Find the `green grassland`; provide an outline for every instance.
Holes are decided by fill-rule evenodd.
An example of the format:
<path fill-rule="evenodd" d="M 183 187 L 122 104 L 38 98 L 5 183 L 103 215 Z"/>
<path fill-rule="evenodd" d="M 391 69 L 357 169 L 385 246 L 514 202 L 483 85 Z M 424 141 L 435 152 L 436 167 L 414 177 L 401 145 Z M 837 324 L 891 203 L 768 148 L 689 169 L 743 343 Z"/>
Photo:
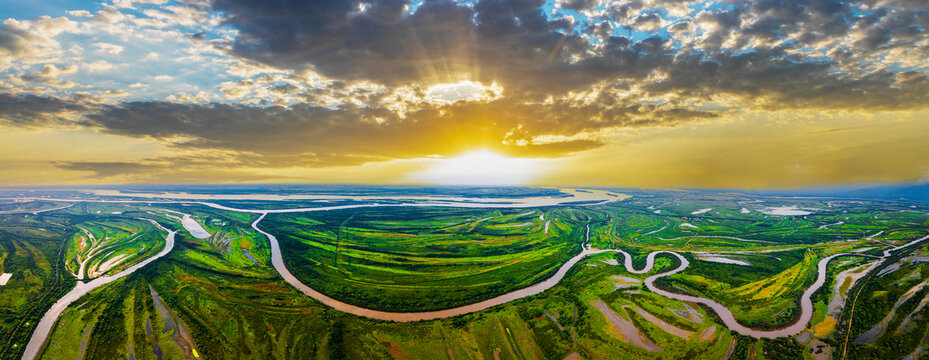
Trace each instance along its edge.
<path fill-rule="evenodd" d="M 848 346 L 848 359 L 899 358 L 912 354 L 915 359 L 925 355 L 926 348 L 918 352 L 917 347 L 925 347 L 929 338 L 929 307 L 925 306 L 929 299 L 929 287 L 924 285 L 929 279 L 929 245 L 924 245 L 907 254 L 896 257 L 894 261 L 888 261 L 878 270 L 870 280 L 851 290 L 858 291 L 854 311 L 846 311 L 842 320 L 840 329 L 831 340 L 838 346 Z M 876 326 L 878 331 L 869 336 L 866 332 L 873 331 Z M 850 315 L 851 324 L 847 323 Z"/>
<path fill-rule="evenodd" d="M 74 265 L 66 265 L 73 255 L 78 234 L 84 234 L 82 228 L 97 232 L 101 239 L 111 236 L 114 246 L 103 253 L 108 259 L 123 253 L 129 255 L 126 260 L 106 273 L 112 274 L 131 265 L 161 250 L 164 245 L 163 233 L 155 229 L 151 223 L 135 218 L 142 217 L 158 219 L 165 225 L 164 219 L 150 212 L 153 208 L 143 207 L 131 207 L 120 204 L 79 203 L 63 209 L 35 214 L 30 213 L 0 214 L 0 271 L 13 274 L 8 284 L 0 288 L 0 359 L 18 359 L 38 321 L 51 305 L 75 285 L 76 279 L 73 274 Z M 37 202 L 33 207 L 45 209 L 65 206 L 56 202 Z M 142 243 L 146 245 L 145 251 L 140 251 Z"/>
<path fill-rule="evenodd" d="M 83 279 L 95 278 L 107 274 L 114 274 L 139 262 L 157 253 L 164 248 L 164 234 L 148 221 L 139 219 L 114 218 L 105 220 L 86 221 L 74 224 L 80 231 L 74 234 L 67 248 L 65 266 L 69 273 L 76 275 L 82 272 Z"/>
<path fill-rule="evenodd" d="M 766 246 L 806 246 L 852 239 L 861 239 L 885 231 L 878 239 L 896 240 L 912 238 L 928 229 L 926 214 L 903 206 L 864 204 L 856 202 L 814 202 L 810 200 L 779 202 L 757 202 L 742 196 L 728 195 L 719 197 L 711 201 L 704 198 L 691 201 L 685 198 L 656 198 L 612 203 L 607 206 L 615 218 L 613 231 L 615 236 L 628 242 L 645 245 L 714 250 L 733 250 Z M 800 216 L 779 216 L 762 213 L 769 208 L 787 204 L 810 210 L 812 214 Z M 691 213 L 700 209 L 713 209 L 696 215 Z M 681 226 L 687 223 L 696 227 Z M 743 214 L 742 209 L 749 211 Z"/>
<path fill-rule="evenodd" d="M 855 310 L 838 318 L 835 331 L 811 337 L 815 326 L 825 320 L 837 273 L 874 260 L 848 257 L 830 263 L 826 286 L 813 297 L 815 312 L 808 335 L 760 340 L 736 335 L 724 327 L 708 309 L 655 295 L 638 282 L 650 275 L 678 266 L 676 258 L 661 255 L 649 275 L 627 273 L 616 254 L 600 254 L 583 259 L 557 286 L 541 294 L 471 314 L 446 319 L 409 323 L 377 321 L 337 312 L 307 297 L 283 281 L 271 266 L 268 240 L 250 228 L 257 215 L 218 210 L 199 205 L 78 203 L 49 213 L 0 215 L 0 271 L 31 274 L 37 280 L 0 288 L 1 299 L 22 299 L 72 287 L 74 265 L 65 263 L 83 231 L 137 245 L 136 235 L 151 231 L 164 239 L 143 216 L 178 231 L 174 251 L 129 276 L 98 289 L 71 305 L 56 325 L 42 358 L 132 359 L 179 358 L 198 359 L 305 358 L 328 359 L 386 358 L 403 359 L 563 359 L 574 354 L 584 359 L 720 359 L 733 349 L 731 359 L 807 359 L 822 346 L 838 353 L 848 331 L 850 358 L 900 357 L 913 352 L 929 333 L 929 311 L 919 303 L 929 295 L 929 285 L 900 305 L 887 331 L 864 345 L 852 341 L 881 320 L 907 291 L 929 278 L 928 245 L 882 265 L 899 267 L 847 290 L 860 295 Z M 658 287 L 709 298 L 728 306 L 744 326 L 777 329 L 798 317 L 800 295 L 814 280 L 816 263 L 825 256 L 850 250 L 872 255 L 928 233 L 926 210 L 895 203 L 754 197 L 740 194 L 655 192 L 608 204 L 527 209 L 488 209 L 388 207 L 268 215 L 258 226 L 278 237 L 288 269 L 304 283 L 341 301 L 365 307 L 397 311 L 423 311 L 473 303 L 542 281 L 581 249 L 587 225 L 593 247 L 622 249 L 632 254 L 634 267 L 641 268 L 649 251 L 676 250 L 691 262 L 685 271 L 658 281 Z M 16 307 L 0 302 L 4 338 L 22 346 L 31 331 L 31 325 L 52 302 L 33 304 L 21 300 Z M 190 214 L 213 236 L 196 240 L 181 227 L 177 212 Z M 762 213 L 780 205 L 811 210 L 809 215 L 781 216 Z M 700 260 L 706 252 L 751 264 L 747 266 Z M 18 358 L 22 348 L 5 345 L 1 358 Z M 640 334 L 653 352 L 631 340 L 629 334 Z M 912 314 L 905 331 L 893 332 Z M 53 286 L 56 268 L 60 281 Z"/>
<path fill-rule="evenodd" d="M 851 282 L 846 281 L 842 284 L 837 284 L 836 276 L 843 271 L 848 270 L 871 263 L 874 260 L 858 257 L 847 257 L 839 260 L 830 262 L 827 268 L 827 279 L 822 290 L 816 293 L 811 297 L 814 307 L 814 313 L 810 325 L 811 334 L 817 338 L 828 339 L 835 332 L 838 319 L 830 316 L 827 320 L 827 312 L 829 304 L 834 294 L 834 289 L 839 285 L 839 289 L 847 296 L 851 286 Z"/>
<path fill-rule="evenodd" d="M 820 258 L 807 250 L 795 250 L 786 252 L 779 252 L 776 256 L 759 256 L 751 258 L 753 266 L 747 272 L 745 266 L 739 265 L 715 263 L 689 259 L 691 266 L 683 273 L 674 275 L 661 282 L 662 287 L 681 290 L 691 294 L 712 299 L 728 307 L 743 325 L 755 328 L 776 328 L 793 322 L 799 314 L 799 297 L 815 279 L 815 266 Z"/>
<path fill-rule="evenodd" d="M 200 354 L 185 325 L 155 291 L 144 286 L 144 282 L 136 281 L 125 282 L 121 281 L 113 286 L 99 290 L 81 299 L 82 303 L 71 308 L 62 315 L 49 339 L 42 357 L 44 359 L 75 358 L 92 358 L 111 359 L 120 358 L 153 359 L 160 355 L 163 359 L 199 358 Z M 105 302 L 105 306 L 95 305 Z"/>
<path fill-rule="evenodd" d="M 0 215 L 19 214 L 27 214 L 40 213 L 52 209 L 57 209 L 59 208 L 73 206 L 73 203 L 56 201 L 27 201 L 17 202 L 4 200 L 0 200 Z"/>
<path fill-rule="evenodd" d="M 611 231 L 615 234 L 614 247 L 635 248 L 643 252 L 662 249 L 682 251 L 722 252 L 728 258 L 748 262 L 751 266 L 715 263 L 700 260 L 692 253 L 685 253 L 691 264 L 686 271 L 659 281 L 659 285 L 677 291 L 714 299 L 730 308 L 741 324 L 751 327 L 773 329 L 792 323 L 799 314 L 799 296 L 815 279 L 815 264 L 824 257 L 836 253 L 860 250 L 867 254 L 878 254 L 890 244 L 900 244 L 926 234 L 928 228 L 925 213 L 902 206 L 864 204 L 860 202 L 818 202 L 810 200 L 777 202 L 730 194 L 711 198 L 688 198 L 684 196 L 659 196 L 609 204 L 605 208 L 611 215 Z M 810 209 L 809 215 L 781 216 L 766 214 L 761 211 L 771 207 L 793 205 L 800 209 Z M 834 283 L 829 284 L 814 297 L 818 310 L 816 320 L 821 320 Z M 864 262 L 852 259 L 840 268 L 833 261 L 830 275 Z M 680 226 L 686 223 L 697 227 Z M 702 209 L 712 209 L 697 214 Z"/>
<path fill-rule="evenodd" d="M 66 239 L 75 229 L 64 221 L 44 215 L 0 215 L 0 273 L 9 273 L 13 274 L 8 283 L 0 288 L 0 359 L 17 359 L 22 348 L 28 340 L 32 330 L 47 308 L 74 285 L 74 279 L 61 267 L 60 262 L 63 257 Z"/>
<path fill-rule="evenodd" d="M 298 214 L 275 214 L 262 221 L 261 226 L 278 237 L 288 268 L 303 282 L 323 293 L 343 301 L 370 308 L 397 311 L 432 310 L 466 304 L 524 287 L 548 277 L 566 260 L 580 251 L 585 222 L 591 219 L 584 211 L 557 210 L 545 215 L 545 220 L 540 220 L 541 210 L 442 209 L 405 207 L 401 208 L 360 209 Z"/>
<path fill-rule="evenodd" d="M 210 249 L 209 253 L 213 256 L 221 257 L 224 262 L 244 266 L 261 267 L 270 265 L 270 245 L 249 225 L 257 216 L 236 213 L 220 212 L 203 209 L 183 209 L 186 211 L 193 210 L 194 220 L 198 221 L 204 229 L 211 233 L 211 237 L 200 241 Z M 182 232 L 184 236 L 189 234 Z"/>
<path fill-rule="evenodd" d="M 637 326 L 667 350 L 659 352 L 648 352 L 625 343 L 589 300 L 603 300 L 620 309 L 621 305 L 638 304 L 676 326 L 700 331 L 714 325 L 704 311 L 697 308 L 707 322 L 696 325 L 680 319 L 662 308 L 682 308 L 683 304 L 646 294 L 628 300 L 613 290 L 613 274 L 632 276 L 619 267 L 602 264 L 609 254 L 590 258 L 574 269 L 561 284 L 543 294 L 480 312 L 449 319 L 411 323 L 392 323 L 361 318 L 337 312 L 304 296 L 270 273 L 263 276 L 236 266 L 216 271 L 217 258 L 204 258 L 190 255 L 206 250 L 193 243 L 181 242 L 175 252 L 126 278 L 94 292 L 79 304 L 72 305 L 56 326 L 49 344 L 68 347 L 67 356 L 75 355 L 80 343 L 86 343 L 81 358 L 129 358 L 130 351 L 135 359 L 154 359 L 155 345 L 165 353 L 172 351 L 192 355 L 176 344 L 174 330 L 155 336 L 146 333 L 146 322 L 154 329 L 164 329 L 164 322 L 156 310 L 152 290 L 163 298 L 164 304 L 185 325 L 200 356 L 207 359 L 296 358 L 339 359 L 436 359 L 440 358 L 471 359 L 560 359 L 576 352 L 584 358 L 624 358 L 632 354 L 643 359 L 717 359 L 725 353 L 734 337 L 721 329 L 706 341 L 684 341 L 643 319 L 636 320 Z M 655 271 L 676 265 L 669 259 L 663 259 Z M 45 353 L 46 359 L 58 357 L 51 346 Z"/>

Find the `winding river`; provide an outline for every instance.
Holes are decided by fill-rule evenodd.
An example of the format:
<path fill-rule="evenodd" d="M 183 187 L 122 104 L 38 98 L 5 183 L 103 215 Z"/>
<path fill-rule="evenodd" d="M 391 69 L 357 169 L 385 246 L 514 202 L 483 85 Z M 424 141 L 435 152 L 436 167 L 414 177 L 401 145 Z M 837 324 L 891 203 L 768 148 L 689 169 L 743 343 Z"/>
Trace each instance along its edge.
<path fill-rule="evenodd" d="M 263 234 L 270 240 L 273 266 L 286 281 L 307 295 L 339 311 L 374 319 L 403 322 L 426 320 L 445 318 L 479 311 L 509 302 L 538 294 L 555 286 L 561 281 L 571 268 L 587 256 L 604 253 L 618 253 L 624 255 L 624 267 L 629 273 L 644 274 L 653 270 L 656 256 L 666 254 L 677 258 L 680 264 L 677 268 L 650 276 L 645 279 L 645 285 L 651 291 L 659 295 L 676 300 L 703 304 L 713 309 L 728 328 L 740 334 L 760 338 L 774 338 L 795 335 L 806 329 L 813 315 L 811 296 L 825 284 L 827 265 L 833 259 L 844 256 L 857 256 L 874 257 L 857 253 L 843 253 L 831 255 L 818 261 L 816 281 L 801 295 L 801 313 L 797 321 L 783 328 L 772 330 L 759 330 L 746 327 L 738 323 L 733 314 L 727 307 L 715 301 L 705 298 L 675 293 L 662 289 L 655 285 L 656 280 L 682 272 L 689 266 L 689 261 L 677 252 L 669 251 L 655 251 L 648 254 L 645 267 L 638 270 L 633 267 L 631 255 L 623 250 L 613 249 L 594 249 L 587 246 L 590 230 L 588 225 L 582 252 L 565 262 L 552 277 L 531 286 L 476 303 L 444 310 L 424 312 L 388 312 L 364 308 L 339 301 L 316 291 L 294 277 L 284 263 L 277 238 L 273 235 L 259 228 L 258 224 L 268 213 L 264 213 L 251 225 L 254 229 Z M 900 246 L 885 250 L 879 261 L 883 262 L 894 251 L 928 239 L 929 235 Z"/>
<path fill-rule="evenodd" d="M 369 318 L 389 321 L 406 322 L 446 318 L 475 312 L 541 293 L 557 285 L 573 267 L 587 256 L 604 253 L 618 253 L 624 256 L 623 265 L 629 273 L 644 274 L 653 270 L 656 256 L 663 254 L 678 258 L 680 265 L 674 269 L 649 276 L 645 280 L 646 287 L 656 294 L 676 300 L 703 304 L 711 308 L 728 328 L 738 333 L 759 338 L 772 338 L 790 336 L 803 331 L 811 320 L 813 309 L 810 297 L 825 284 L 827 266 L 830 261 L 840 256 L 869 256 L 858 253 L 843 253 L 831 255 L 818 261 L 816 281 L 801 296 L 801 314 L 796 322 L 783 328 L 774 330 L 757 330 L 746 327 L 738 323 L 730 310 L 718 302 L 705 298 L 675 293 L 658 288 L 655 284 L 656 280 L 684 271 L 690 262 L 676 251 L 655 251 L 648 254 L 644 268 L 638 270 L 633 267 L 631 255 L 620 249 L 593 249 L 587 243 L 590 231 L 588 224 L 582 252 L 566 261 L 553 276 L 539 283 L 492 298 L 471 304 L 444 310 L 421 312 L 391 312 L 369 309 L 345 303 L 322 294 L 298 280 L 287 268 L 283 260 L 278 240 L 275 236 L 259 228 L 258 224 L 270 213 L 283 213 L 306 212 L 373 207 L 412 206 L 464 207 L 471 208 L 520 208 L 558 205 L 575 199 L 559 198 L 539 201 L 520 199 L 509 202 L 488 202 L 474 201 L 458 202 L 454 200 L 393 204 L 370 203 L 322 207 L 264 210 L 235 208 L 202 201 L 170 201 L 174 203 L 192 203 L 228 211 L 262 214 L 251 224 L 254 229 L 268 238 L 271 246 L 272 265 L 284 280 L 305 294 L 336 310 Z M 97 278 L 87 283 L 79 282 L 75 288 L 56 302 L 41 320 L 26 348 L 23 359 L 35 359 L 57 319 L 67 306 L 95 288 L 123 277 L 169 253 L 173 247 L 175 232 L 164 228 L 153 221 L 161 229 L 168 232 L 165 248 L 156 255 L 115 275 Z M 884 251 L 878 261 L 883 262 L 896 250 L 927 240 L 929 235 Z M 132 200 L 121 201 L 91 200 L 101 202 L 153 202 Z M 614 197 L 601 202 L 622 200 Z"/>
<path fill-rule="evenodd" d="M 165 239 L 166 243 L 164 249 L 157 254 L 142 261 L 112 276 L 102 276 L 86 283 L 79 281 L 73 289 L 63 296 L 44 314 L 33 333 L 21 359 L 31 360 L 37 358 L 41 349 L 51 332 L 54 325 L 59 317 L 69 305 L 91 291 L 99 287 L 124 277 L 130 274 L 167 254 L 173 249 L 174 243 L 174 239 L 176 232 L 167 229 L 163 227 L 155 221 L 148 219 L 144 219 L 149 221 L 162 230 L 167 232 Z"/>
<path fill-rule="evenodd" d="M 36 197 L 1 198 L 5 200 L 22 199 L 42 201 L 118 203 L 198 204 L 222 210 L 249 213 L 261 213 L 260 221 L 268 213 L 283 213 L 333 210 L 372 207 L 397 206 L 433 206 L 479 208 L 518 208 L 555 206 L 570 202 L 575 203 L 582 202 L 588 205 L 594 205 L 628 198 L 628 196 L 600 190 L 582 191 L 571 189 L 568 197 L 532 197 L 508 199 L 490 198 L 469 198 L 430 196 L 414 197 L 423 202 L 387 204 L 371 203 L 322 207 L 267 210 L 239 209 L 208 202 L 184 200 L 184 195 L 172 195 L 169 200 L 114 200 L 92 199 L 59 199 Z M 102 276 L 86 283 L 79 281 L 73 289 L 59 299 L 43 316 L 33 333 L 22 357 L 25 360 L 32 360 L 38 357 L 57 320 L 68 306 L 94 289 L 126 276 L 169 253 L 173 249 L 175 232 L 163 227 L 154 220 L 144 218 L 162 230 L 167 232 L 165 248 L 157 254 L 112 276 Z M 272 260 L 275 267 L 287 281 L 305 293 L 339 310 L 365 316 L 366 312 L 372 312 L 371 318 L 379 318 L 376 313 L 391 314 L 366 309 L 342 303 L 328 297 L 299 282 L 284 266 L 277 241 L 273 236 L 257 228 L 257 220 L 252 226 L 271 239 L 274 256 Z M 187 231 L 197 238 L 208 234 L 190 215 L 181 213 L 185 216 L 179 219 Z M 367 200 L 402 200 L 402 197 L 388 196 L 386 197 L 362 197 Z M 206 196 L 218 200 L 238 200 L 241 196 L 236 195 L 232 197 Z M 263 196 L 252 200 L 288 200 L 294 197 L 284 197 L 267 199 Z M 187 194 L 187 198 L 196 200 L 203 198 L 192 194 Z M 42 211 L 51 211 L 71 207 L 66 206 Z M 140 194 L 116 195 L 114 196 L 137 196 Z M 361 197 L 341 197 L 348 199 L 357 199 Z M 156 199 L 160 194 L 149 194 Z M 554 285 L 553 284 L 536 292 L 540 292 Z M 454 315 L 430 317 L 432 318 L 454 316 Z M 311 199 L 319 199 L 318 195 Z"/>

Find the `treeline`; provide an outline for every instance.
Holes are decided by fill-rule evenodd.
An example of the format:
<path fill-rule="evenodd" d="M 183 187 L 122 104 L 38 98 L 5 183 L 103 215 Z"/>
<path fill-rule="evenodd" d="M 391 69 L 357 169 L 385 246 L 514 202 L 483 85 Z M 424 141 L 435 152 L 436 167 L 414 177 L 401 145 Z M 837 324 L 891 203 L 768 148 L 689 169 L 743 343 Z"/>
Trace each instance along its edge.
<path fill-rule="evenodd" d="M 58 235 L 48 238 L 33 237 L 26 233 L 9 231 L 5 229 L 22 226 L 35 227 L 35 224 L 23 224 L 21 215 L 0 216 L 0 246 L 5 253 L 4 264 L 4 272 L 14 273 L 14 277 L 2 290 L 5 296 L 25 298 L 29 299 L 20 307 L 14 307 L 8 303 L 0 303 L 0 355 L 0 359 L 19 359 L 37 324 L 48 309 L 62 296 L 73 288 L 77 281 L 65 270 L 63 258 L 66 254 L 63 248 L 70 239 L 65 235 L 77 230 L 66 221 L 62 220 L 64 228 Z M 17 244 L 21 247 L 32 247 L 46 260 L 42 264 L 32 251 L 26 251 L 27 256 L 21 256 L 16 252 Z M 26 274 L 39 278 L 41 286 L 26 281 Z M 6 344 L 20 344 L 15 349 Z M 58 227 L 48 226 L 50 230 Z"/>
<path fill-rule="evenodd" d="M 729 358 L 734 360 L 753 359 L 757 357 L 754 355 L 760 352 L 766 360 L 789 360 L 802 359 L 806 348 L 793 337 L 785 337 L 770 339 L 757 339 L 752 337 L 733 333 L 737 343 L 732 353 Z M 758 349 L 759 345 L 762 348 Z"/>
<path fill-rule="evenodd" d="M 929 328 L 929 307 L 925 307 L 913 316 L 914 324 L 898 335 L 896 331 L 901 321 L 917 307 L 919 302 L 929 293 L 929 289 L 922 289 L 901 305 L 881 336 L 868 344 L 857 344 L 854 340 L 884 318 L 902 294 L 923 279 L 909 282 L 901 286 L 897 280 L 911 273 L 904 268 L 877 279 L 876 274 L 911 253 L 922 245 L 916 245 L 898 251 L 854 285 L 849 291 L 849 300 L 843 310 L 837 325 L 837 330 L 829 341 L 838 355 L 834 358 L 841 359 L 842 346 L 847 346 L 846 354 L 848 359 L 900 358 L 912 353 L 926 339 Z M 925 273 L 929 265 L 920 263 L 915 271 Z M 880 292 L 885 292 L 887 296 L 873 296 Z M 850 313 L 854 300 L 854 314 Z M 852 325 L 848 325 L 848 318 L 852 318 Z"/>

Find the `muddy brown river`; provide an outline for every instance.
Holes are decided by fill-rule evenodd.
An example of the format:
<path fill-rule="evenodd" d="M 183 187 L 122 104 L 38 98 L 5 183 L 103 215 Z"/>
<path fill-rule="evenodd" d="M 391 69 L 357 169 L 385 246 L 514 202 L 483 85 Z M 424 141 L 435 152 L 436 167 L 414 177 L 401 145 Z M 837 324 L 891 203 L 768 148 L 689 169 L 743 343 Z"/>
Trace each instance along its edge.
<path fill-rule="evenodd" d="M 267 237 L 271 245 L 272 265 L 284 280 L 305 294 L 339 311 L 374 319 L 405 322 L 446 318 L 475 312 L 541 293 L 555 286 L 567 275 L 568 271 L 587 256 L 604 253 L 618 253 L 624 256 L 623 265 L 629 273 L 644 274 L 653 270 L 656 256 L 664 254 L 677 258 L 680 263 L 679 267 L 646 277 L 645 285 L 651 291 L 659 295 L 684 302 L 701 303 L 711 308 L 728 328 L 738 333 L 759 338 L 774 338 L 794 335 L 804 330 L 811 320 L 813 309 L 810 297 L 823 286 L 826 280 L 826 269 L 829 261 L 842 256 L 866 256 L 858 253 L 844 253 L 831 255 L 818 261 L 816 281 L 801 296 L 801 314 L 796 322 L 783 328 L 774 330 L 759 330 L 746 327 L 738 323 L 731 311 L 723 305 L 710 299 L 675 293 L 658 288 L 655 284 L 655 280 L 684 271 L 689 265 L 688 260 L 678 253 L 671 251 L 657 251 L 647 254 L 645 267 L 637 270 L 633 268 L 631 255 L 622 250 L 614 249 L 594 249 L 586 245 L 590 230 L 588 225 L 582 252 L 566 261 L 553 276 L 539 283 L 489 299 L 466 305 L 444 310 L 421 312 L 391 312 L 369 309 L 345 303 L 320 293 L 298 280 L 287 268 L 283 260 L 278 240 L 275 236 L 259 228 L 259 223 L 270 213 L 306 212 L 369 207 L 402 206 L 463 207 L 472 208 L 519 208 L 556 205 L 578 199 L 564 198 L 546 198 L 542 200 L 523 199 L 510 202 L 485 202 L 470 200 L 465 202 L 449 201 L 432 201 L 401 204 L 382 204 L 374 203 L 308 208 L 264 210 L 234 208 L 202 201 L 175 201 L 182 203 L 194 203 L 229 211 L 262 214 L 251 226 Z M 156 255 L 115 275 L 98 278 L 86 283 L 79 282 L 75 288 L 56 302 L 41 320 L 26 348 L 23 359 L 33 359 L 37 357 L 55 322 L 67 306 L 92 290 L 98 287 L 123 277 L 169 253 L 173 247 L 175 233 L 157 225 L 163 230 L 168 231 L 165 248 Z M 927 240 L 929 235 L 900 246 L 885 250 L 882 257 L 874 257 L 883 262 L 896 250 Z M 603 202 L 620 200 L 624 197 L 601 198 Z M 97 201 L 102 202 L 151 202 L 147 201 Z M 604 196 L 605 192 L 596 195 Z"/>

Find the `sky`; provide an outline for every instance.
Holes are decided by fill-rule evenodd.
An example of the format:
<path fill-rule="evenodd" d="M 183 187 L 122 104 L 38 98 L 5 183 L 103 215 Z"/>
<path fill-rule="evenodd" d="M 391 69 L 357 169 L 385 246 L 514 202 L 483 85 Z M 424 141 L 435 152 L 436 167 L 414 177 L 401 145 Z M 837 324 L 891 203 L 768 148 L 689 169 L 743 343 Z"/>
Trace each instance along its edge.
<path fill-rule="evenodd" d="M 85 1 L 37 0 L 0 2 L 0 186 L 166 183 L 217 183 L 510 184 L 578 186 L 772 189 L 929 180 L 929 11 L 924 0 L 711 0 L 485 0 L 469 1 L 139 0 Z"/>

